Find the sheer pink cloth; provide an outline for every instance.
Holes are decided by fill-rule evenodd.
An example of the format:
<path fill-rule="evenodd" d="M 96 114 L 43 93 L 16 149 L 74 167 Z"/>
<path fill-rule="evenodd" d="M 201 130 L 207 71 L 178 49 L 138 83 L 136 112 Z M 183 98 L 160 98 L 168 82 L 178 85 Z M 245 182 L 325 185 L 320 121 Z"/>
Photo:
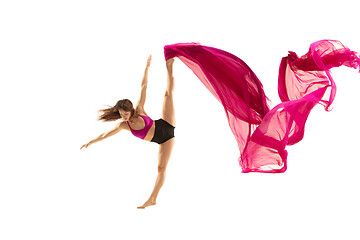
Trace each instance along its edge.
<path fill-rule="evenodd" d="M 330 69 L 342 65 L 354 68 L 358 68 L 360 64 L 359 54 L 350 50 L 338 41 L 330 40 L 323 40 L 311 44 L 309 52 L 300 58 L 293 52 L 289 52 L 288 56 L 282 59 L 279 70 L 278 91 L 282 102 L 270 111 L 267 102 L 267 98 L 263 90 L 263 86 L 252 70 L 240 59 L 234 55 L 222 50 L 194 43 L 176 44 L 164 46 L 165 60 L 177 57 L 189 67 L 209 90 L 221 103 L 224 107 L 230 127 L 237 141 L 240 152 L 239 162 L 243 172 L 266 172 L 271 173 L 284 172 L 287 168 L 287 152 L 284 147 L 298 142 L 303 138 L 305 122 L 312 108 L 318 103 L 324 105 L 327 111 L 333 101 L 336 93 L 336 86 L 331 76 Z"/>

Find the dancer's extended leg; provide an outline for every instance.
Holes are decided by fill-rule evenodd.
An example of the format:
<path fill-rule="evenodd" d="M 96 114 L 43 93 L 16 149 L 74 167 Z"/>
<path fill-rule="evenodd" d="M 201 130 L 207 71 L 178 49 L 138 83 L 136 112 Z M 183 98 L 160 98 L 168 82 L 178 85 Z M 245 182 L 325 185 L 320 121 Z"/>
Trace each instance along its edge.
<path fill-rule="evenodd" d="M 175 117 L 175 112 L 173 99 L 174 89 L 174 82 L 173 69 L 173 65 L 174 59 L 170 59 L 166 61 L 167 73 L 167 86 L 164 98 L 162 114 L 162 118 L 173 126 L 175 127 L 176 122 Z"/>
<path fill-rule="evenodd" d="M 159 192 L 164 183 L 165 179 L 166 172 L 166 168 L 171 155 L 175 140 L 174 138 L 173 138 L 159 145 L 159 151 L 158 174 L 153 191 L 149 198 L 143 205 L 137 208 L 144 208 L 148 206 L 156 205 L 156 199 Z M 166 63 L 168 76 L 167 77 L 167 87 L 164 98 L 162 117 L 163 119 L 175 127 L 175 113 L 173 101 L 174 81 L 172 66 L 175 59 L 169 59 Z"/>

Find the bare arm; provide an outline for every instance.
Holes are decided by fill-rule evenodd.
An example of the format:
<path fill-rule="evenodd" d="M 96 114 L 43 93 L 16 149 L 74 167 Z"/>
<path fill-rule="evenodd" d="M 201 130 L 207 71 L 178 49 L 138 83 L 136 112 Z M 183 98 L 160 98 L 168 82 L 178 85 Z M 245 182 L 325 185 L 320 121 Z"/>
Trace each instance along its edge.
<path fill-rule="evenodd" d="M 147 60 L 147 64 L 145 69 L 143 78 L 141 84 L 141 90 L 140 97 L 136 105 L 136 109 L 141 111 L 142 113 L 144 110 L 144 106 L 146 98 L 146 94 L 148 79 L 148 70 L 150 66 L 152 58 L 152 56 L 150 55 Z"/>
<path fill-rule="evenodd" d="M 107 138 L 116 134 L 125 128 L 124 127 L 125 122 L 120 122 L 111 130 L 107 132 L 101 134 L 97 137 L 89 142 L 83 145 L 80 149 L 81 150 L 82 148 L 86 148 L 93 144 L 94 143 L 101 141 Z"/>

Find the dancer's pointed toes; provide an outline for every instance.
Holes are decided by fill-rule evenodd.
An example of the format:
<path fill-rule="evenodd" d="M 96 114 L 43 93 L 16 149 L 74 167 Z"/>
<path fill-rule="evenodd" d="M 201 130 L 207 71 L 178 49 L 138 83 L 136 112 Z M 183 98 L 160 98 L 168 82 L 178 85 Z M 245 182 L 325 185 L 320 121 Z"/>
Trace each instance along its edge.
<path fill-rule="evenodd" d="M 156 205 L 156 202 L 150 201 L 145 202 L 142 206 L 137 207 L 137 209 L 145 209 L 146 207 Z"/>

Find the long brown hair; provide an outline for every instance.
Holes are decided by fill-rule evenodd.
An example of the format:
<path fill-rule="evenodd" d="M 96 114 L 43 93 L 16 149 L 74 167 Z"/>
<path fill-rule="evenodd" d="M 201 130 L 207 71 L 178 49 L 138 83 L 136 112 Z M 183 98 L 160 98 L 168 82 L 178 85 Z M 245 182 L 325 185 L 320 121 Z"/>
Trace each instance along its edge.
<path fill-rule="evenodd" d="M 113 107 L 109 106 L 109 108 L 99 110 L 99 115 L 98 120 L 101 120 L 105 122 L 110 121 L 114 121 L 120 119 L 121 119 L 120 112 L 119 114 L 119 109 L 129 112 L 131 112 L 131 117 L 137 117 L 138 115 L 135 110 L 131 101 L 127 99 L 122 99 L 124 100 L 119 100 Z"/>

